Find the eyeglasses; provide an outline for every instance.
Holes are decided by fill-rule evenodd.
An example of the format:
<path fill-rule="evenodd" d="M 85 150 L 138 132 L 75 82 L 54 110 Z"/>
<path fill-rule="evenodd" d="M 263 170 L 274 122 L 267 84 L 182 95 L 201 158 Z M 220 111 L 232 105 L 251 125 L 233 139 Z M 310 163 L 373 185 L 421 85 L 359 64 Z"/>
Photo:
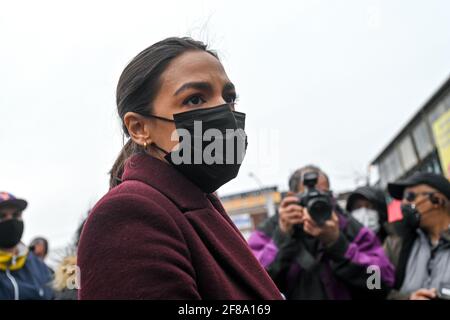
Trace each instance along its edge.
<path fill-rule="evenodd" d="M 404 199 L 409 202 L 412 202 L 416 200 L 417 196 L 421 195 L 430 197 L 431 196 L 437 192 L 405 192 L 403 199 Z"/>

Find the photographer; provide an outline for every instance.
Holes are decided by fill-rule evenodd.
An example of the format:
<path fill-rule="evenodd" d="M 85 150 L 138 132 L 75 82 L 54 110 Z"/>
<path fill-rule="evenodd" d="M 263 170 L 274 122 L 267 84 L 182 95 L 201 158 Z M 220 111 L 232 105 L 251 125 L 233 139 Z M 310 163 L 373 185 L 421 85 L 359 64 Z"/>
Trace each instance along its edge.
<path fill-rule="evenodd" d="M 387 185 L 389 192 L 394 199 L 402 199 L 402 207 L 403 219 L 394 224 L 397 233 L 397 237 L 388 237 L 385 246 L 388 255 L 396 266 L 396 278 L 395 289 L 390 293 L 389 298 L 394 299 L 428 300 L 437 298 L 450 299 L 450 249 L 450 182 L 443 176 L 431 173 L 417 173 L 407 179 Z"/>
<path fill-rule="evenodd" d="M 250 237 L 249 244 L 255 255 L 271 276 L 287 299 L 312 299 L 316 300 L 331 299 L 384 298 L 394 281 L 394 268 L 387 258 L 375 234 L 348 215 L 336 204 L 329 191 L 330 186 L 328 176 L 315 166 L 307 166 L 296 171 L 289 180 L 290 193 L 283 200 L 279 208 L 279 213 L 265 221 Z M 326 221 L 322 221 L 321 212 L 314 207 L 312 199 L 320 199 L 324 201 L 319 207 L 326 208 L 326 194 L 328 196 L 331 207 Z M 379 274 L 379 280 L 375 288 L 369 285 L 370 266 L 375 266 Z M 310 172 L 316 175 L 314 188 L 306 187 L 305 177 L 311 178 Z M 318 198 L 311 198 L 312 193 L 318 194 Z M 311 209 L 318 212 L 312 214 Z M 309 200 L 305 205 L 305 199 Z"/>

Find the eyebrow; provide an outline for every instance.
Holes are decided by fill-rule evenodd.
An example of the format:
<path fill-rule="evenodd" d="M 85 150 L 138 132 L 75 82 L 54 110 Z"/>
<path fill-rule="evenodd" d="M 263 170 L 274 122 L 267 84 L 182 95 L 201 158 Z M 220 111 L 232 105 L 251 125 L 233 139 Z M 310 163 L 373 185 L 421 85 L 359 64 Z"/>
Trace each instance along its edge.
<path fill-rule="evenodd" d="M 183 84 L 180 88 L 178 88 L 174 94 L 174 96 L 175 96 L 186 90 L 191 89 L 202 90 L 212 92 L 213 90 L 212 86 L 210 83 L 206 82 L 191 82 Z M 224 92 L 223 93 L 231 91 L 235 91 L 235 87 L 233 83 L 229 82 L 224 85 L 222 92 Z"/>
<path fill-rule="evenodd" d="M 208 91 L 213 91 L 211 84 L 207 82 L 190 82 L 183 84 L 179 89 L 178 88 L 174 94 L 174 96 L 175 96 L 186 90 L 190 89 L 194 89 Z"/>

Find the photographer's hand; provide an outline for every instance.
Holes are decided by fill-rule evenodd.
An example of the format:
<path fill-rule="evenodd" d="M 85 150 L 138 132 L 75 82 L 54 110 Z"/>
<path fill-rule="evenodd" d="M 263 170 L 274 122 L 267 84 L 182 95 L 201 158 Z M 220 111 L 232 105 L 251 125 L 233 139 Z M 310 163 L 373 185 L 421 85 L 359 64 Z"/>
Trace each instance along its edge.
<path fill-rule="evenodd" d="M 304 209 L 304 231 L 308 234 L 319 239 L 325 247 L 329 247 L 335 243 L 338 239 L 340 234 L 339 223 L 339 219 L 336 213 L 333 212 L 331 219 L 325 222 L 324 226 L 318 226 L 308 213 L 307 209 Z"/>
<path fill-rule="evenodd" d="M 291 233 L 294 225 L 303 223 L 303 207 L 299 206 L 298 203 L 299 199 L 293 195 L 295 193 L 288 193 L 288 196 L 283 199 L 280 205 L 279 210 L 279 227 L 281 231 L 286 234 Z"/>
<path fill-rule="evenodd" d="M 420 289 L 412 293 L 409 299 L 412 300 L 428 300 L 435 299 L 437 296 L 437 290 L 433 288 L 434 289 Z"/>

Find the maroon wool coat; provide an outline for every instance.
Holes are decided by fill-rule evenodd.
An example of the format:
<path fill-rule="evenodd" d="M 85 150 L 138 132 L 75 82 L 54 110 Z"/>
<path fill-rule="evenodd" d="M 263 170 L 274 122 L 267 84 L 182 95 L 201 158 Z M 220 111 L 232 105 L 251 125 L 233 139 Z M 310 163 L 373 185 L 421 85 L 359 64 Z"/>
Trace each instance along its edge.
<path fill-rule="evenodd" d="M 220 202 L 215 196 L 205 194 L 172 166 L 147 155 L 139 154 L 127 161 L 121 184 L 108 192 L 94 207 L 83 230 L 78 251 L 78 265 L 80 269 L 80 299 L 278 299 L 282 299 L 279 291 L 266 272 L 253 255 L 244 239 L 225 212 Z"/>

